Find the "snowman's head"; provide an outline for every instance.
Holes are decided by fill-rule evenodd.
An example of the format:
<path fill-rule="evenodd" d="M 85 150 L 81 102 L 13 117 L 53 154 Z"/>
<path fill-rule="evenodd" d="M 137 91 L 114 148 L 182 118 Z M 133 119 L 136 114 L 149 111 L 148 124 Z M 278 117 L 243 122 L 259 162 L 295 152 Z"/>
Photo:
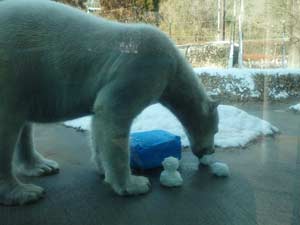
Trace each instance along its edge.
<path fill-rule="evenodd" d="M 172 171 L 177 170 L 179 166 L 179 162 L 177 158 L 173 157 L 167 157 L 167 159 L 166 157 L 162 163 L 163 166 L 165 170 L 169 170 Z"/>

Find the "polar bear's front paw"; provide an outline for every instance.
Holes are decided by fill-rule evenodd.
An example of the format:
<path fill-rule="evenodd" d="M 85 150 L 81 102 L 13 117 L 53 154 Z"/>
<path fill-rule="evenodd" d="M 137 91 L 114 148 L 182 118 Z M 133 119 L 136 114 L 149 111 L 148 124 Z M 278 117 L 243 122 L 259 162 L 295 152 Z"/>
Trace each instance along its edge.
<path fill-rule="evenodd" d="M 135 195 L 143 194 L 148 192 L 149 191 L 151 186 L 150 182 L 148 178 L 142 176 L 138 176 L 130 175 L 130 176 L 125 186 L 122 187 L 122 186 L 114 184 L 110 184 L 112 185 L 112 187 L 116 193 L 122 196 Z"/>
<path fill-rule="evenodd" d="M 2 185 L 0 182 L 0 204 L 11 206 L 16 205 L 23 205 L 25 204 L 34 202 L 40 199 L 44 196 L 45 192 L 41 187 L 31 184 L 22 184 L 18 182 L 2 182 Z"/>
<path fill-rule="evenodd" d="M 28 162 L 17 165 L 17 172 L 20 174 L 27 176 L 42 176 L 56 174 L 59 172 L 59 167 L 58 163 L 52 160 L 47 159 L 43 158 L 39 158 L 39 159 L 29 163 Z"/>

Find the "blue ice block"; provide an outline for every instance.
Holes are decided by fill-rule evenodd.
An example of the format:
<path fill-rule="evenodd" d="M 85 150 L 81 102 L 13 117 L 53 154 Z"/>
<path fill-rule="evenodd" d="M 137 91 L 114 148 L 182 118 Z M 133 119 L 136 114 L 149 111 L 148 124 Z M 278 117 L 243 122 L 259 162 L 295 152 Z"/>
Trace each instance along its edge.
<path fill-rule="evenodd" d="M 141 169 L 149 169 L 159 167 L 162 165 L 162 161 L 167 157 L 172 156 L 178 159 L 181 159 L 181 142 L 180 137 L 165 131 L 161 130 L 153 130 L 150 131 L 131 133 L 130 138 L 130 147 L 131 151 L 130 158 L 130 164 L 132 168 Z"/>

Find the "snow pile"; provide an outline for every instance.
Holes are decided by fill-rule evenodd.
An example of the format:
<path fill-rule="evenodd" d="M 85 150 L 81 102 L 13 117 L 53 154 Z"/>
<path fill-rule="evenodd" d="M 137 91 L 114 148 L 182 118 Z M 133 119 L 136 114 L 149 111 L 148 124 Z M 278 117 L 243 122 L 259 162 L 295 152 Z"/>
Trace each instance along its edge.
<path fill-rule="evenodd" d="M 218 162 L 216 162 L 210 165 L 210 166 L 212 173 L 216 176 L 221 177 L 225 177 L 229 176 L 230 172 L 228 165 L 224 163 Z"/>
<path fill-rule="evenodd" d="M 235 107 L 226 105 L 220 105 L 218 108 L 220 120 L 219 123 L 219 131 L 215 137 L 215 145 L 222 148 L 235 147 L 244 147 L 251 141 L 260 136 L 267 135 L 271 135 L 279 131 L 278 129 L 267 122 L 249 114 Z M 163 129 L 181 137 L 183 146 L 188 146 L 189 142 L 182 126 L 175 116 L 168 110 L 160 104 L 155 104 L 148 107 L 135 119 L 131 129 L 131 132 L 159 129 Z M 65 126 L 70 126 L 79 129 L 90 130 L 90 117 L 84 117 L 82 118 L 65 122 Z"/>
<path fill-rule="evenodd" d="M 225 177 L 229 176 L 230 172 L 229 167 L 226 163 L 218 162 L 214 159 L 214 155 L 212 154 L 210 155 L 205 155 L 201 158 L 199 159 L 199 163 L 204 166 L 209 166 L 212 173 L 213 174 L 216 176 L 221 177 Z"/>
<path fill-rule="evenodd" d="M 289 107 L 289 110 L 291 110 L 295 112 L 300 112 L 300 103 L 293 105 Z"/>
<path fill-rule="evenodd" d="M 173 114 L 167 109 L 160 104 L 154 104 L 144 110 L 134 121 L 131 130 L 132 132 L 149 130 L 162 129 L 170 132 L 181 137 L 181 141 L 183 146 L 188 146 L 189 142 L 187 137 L 181 124 Z"/>
<path fill-rule="evenodd" d="M 243 147 L 247 145 L 251 141 L 256 139 L 257 137 L 267 135 L 271 135 L 275 133 L 279 132 L 279 129 L 272 125 L 268 122 L 257 117 L 250 115 L 244 111 L 232 106 L 225 105 L 221 105 L 218 107 L 219 115 L 219 131 L 215 137 L 215 145 L 225 148 L 228 147 Z"/>

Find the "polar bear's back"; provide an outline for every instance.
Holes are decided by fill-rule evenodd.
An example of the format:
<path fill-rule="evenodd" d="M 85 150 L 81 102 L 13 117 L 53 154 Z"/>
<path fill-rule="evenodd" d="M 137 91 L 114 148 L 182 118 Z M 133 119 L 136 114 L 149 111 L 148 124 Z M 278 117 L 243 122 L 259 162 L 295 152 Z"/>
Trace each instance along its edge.
<path fill-rule="evenodd" d="M 13 45 L 17 41 L 23 40 L 24 42 L 35 41 L 42 41 L 43 39 L 48 42 L 61 36 L 66 40 L 71 37 L 73 41 L 87 34 L 91 31 L 96 29 L 96 27 L 100 28 L 103 32 L 111 26 L 108 21 L 87 14 L 75 8 L 48 0 L 2 0 L 0 3 L 0 40 L 9 40 Z M 47 37 L 51 37 L 51 39 L 46 40 Z"/>
<path fill-rule="evenodd" d="M 77 112 L 74 116 L 89 114 L 96 96 L 101 88 L 114 79 L 122 80 L 128 77 L 124 68 L 129 64 L 138 64 L 140 68 L 154 68 L 164 72 L 171 67 L 173 71 L 177 63 L 175 59 L 178 53 L 172 42 L 160 31 L 152 26 L 136 24 L 125 24 L 109 21 L 86 13 L 68 6 L 48 0 L 0 0 L 0 98 L 4 99 L 10 96 L 7 102 L 23 107 L 39 122 L 51 116 L 45 115 L 51 110 L 52 119 L 62 118 L 64 114 L 68 115 Z M 118 76 L 123 68 L 122 78 Z M 140 77 L 140 69 L 135 75 Z M 150 75 L 157 76 L 157 72 Z M 145 77 L 150 81 L 152 77 Z M 174 74 L 170 70 L 168 74 Z"/>
<path fill-rule="evenodd" d="M 174 55 L 175 51 L 173 43 L 160 31 L 152 26 L 140 24 L 127 24 L 110 21 L 105 19 L 88 14 L 82 11 L 66 5 L 48 0 L 2 0 L 0 3 L 0 61 L 1 59 L 1 54 L 14 59 L 21 54 L 25 54 L 27 58 L 33 59 L 35 54 L 41 54 L 48 57 L 42 62 L 50 63 L 58 59 L 63 62 L 72 60 L 77 63 L 83 59 L 89 63 L 89 59 L 97 57 L 98 65 L 104 64 L 108 58 L 117 56 L 121 53 L 130 54 L 155 54 L 159 56 L 166 54 L 170 56 Z"/>

